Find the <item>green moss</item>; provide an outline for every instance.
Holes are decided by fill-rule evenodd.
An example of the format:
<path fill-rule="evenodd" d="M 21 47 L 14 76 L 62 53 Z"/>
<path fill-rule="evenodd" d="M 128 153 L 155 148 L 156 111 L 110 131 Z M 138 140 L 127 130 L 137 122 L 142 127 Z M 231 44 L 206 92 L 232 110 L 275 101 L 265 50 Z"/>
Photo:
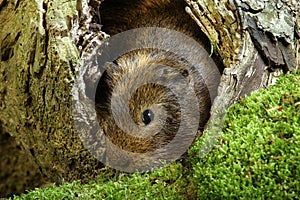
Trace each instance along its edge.
<path fill-rule="evenodd" d="M 138 173 L 130 175 L 118 172 L 113 172 L 112 170 L 108 170 L 101 175 L 98 179 L 87 184 L 82 184 L 78 181 L 70 183 L 66 183 L 59 187 L 53 185 L 50 187 L 43 189 L 37 189 L 19 197 L 14 196 L 14 199 L 74 199 L 78 197 L 81 199 L 104 199 L 102 198 L 111 199 L 142 199 L 146 198 L 151 199 L 173 199 L 184 195 L 181 189 L 186 186 L 185 182 L 187 181 L 182 175 L 182 166 L 179 162 L 162 169 L 156 171 L 152 173 L 146 173 L 142 174 Z"/>
<path fill-rule="evenodd" d="M 294 198 L 300 194 L 300 172 L 299 170 L 300 162 L 300 79 L 299 74 L 294 75 L 289 74 L 279 79 L 276 85 L 252 95 L 239 103 L 234 105 L 228 110 L 224 130 L 219 143 L 208 156 L 201 160 L 196 157 L 190 160 L 193 164 L 193 183 L 197 185 L 198 189 L 198 195 L 201 199 L 214 197 L 217 199 L 221 197 L 268 198 Z M 191 153 L 195 155 L 202 143 L 200 139 L 195 146 L 191 149 Z"/>
<path fill-rule="evenodd" d="M 248 97 L 231 107 L 228 111 L 223 132 L 216 147 L 203 159 L 199 159 L 199 150 L 204 138 L 200 138 L 190 150 L 188 158 L 182 163 L 174 163 L 162 169 L 149 173 L 128 175 L 110 170 L 105 171 L 98 179 L 87 184 L 80 184 L 80 182 L 66 183 L 59 187 L 53 186 L 43 189 L 37 189 L 14 199 L 68 199 L 90 199 L 94 198 L 101 199 L 181 199 L 185 198 L 193 199 L 197 198 L 202 199 L 239 198 L 243 199 L 256 198 L 295 199 L 300 192 L 300 173 L 299 168 L 300 162 L 300 78 L 298 74 L 288 74 L 280 78 L 275 86 L 271 86 L 268 90 L 263 90 Z"/>

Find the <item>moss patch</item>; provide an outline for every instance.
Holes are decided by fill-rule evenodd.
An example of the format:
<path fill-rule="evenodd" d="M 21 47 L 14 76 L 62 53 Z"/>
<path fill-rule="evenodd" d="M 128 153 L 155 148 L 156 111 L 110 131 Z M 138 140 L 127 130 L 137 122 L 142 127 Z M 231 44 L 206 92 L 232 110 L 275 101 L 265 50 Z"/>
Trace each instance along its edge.
<path fill-rule="evenodd" d="M 300 193 L 300 173 L 299 169 L 300 163 L 300 79 L 299 74 L 289 74 L 279 79 L 276 85 L 251 96 L 234 105 L 228 110 L 224 130 L 219 143 L 208 156 L 200 160 L 195 157 L 190 161 L 193 163 L 193 182 L 197 185 L 199 197 L 204 198 L 213 197 L 218 198 L 222 197 L 235 198 L 239 197 L 250 198 L 274 198 L 284 199 L 297 197 Z M 200 139 L 195 146 L 190 150 L 194 155 L 201 144 Z"/>

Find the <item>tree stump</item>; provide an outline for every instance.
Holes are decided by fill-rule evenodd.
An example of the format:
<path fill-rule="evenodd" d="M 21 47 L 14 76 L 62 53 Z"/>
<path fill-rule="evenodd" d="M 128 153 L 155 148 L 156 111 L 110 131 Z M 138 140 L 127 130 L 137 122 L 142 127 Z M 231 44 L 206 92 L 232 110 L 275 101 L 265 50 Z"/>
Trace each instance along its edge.
<path fill-rule="evenodd" d="M 7 151 L 5 146 L 0 146 L 1 158 L 14 159 L 15 152 L 24 158 L 21 162 L 30 164 L 21 166 L 31 172 L 34 181 L 41 176 L 39 171 L 57 183 L 79 179 L 91 179 L 101 172 L 103 166 L 84 146 L 74 125 L 72 107 L 72 87 L 81 68 L 81 63 L 89 57 L 92 51 L 104 41 L 107 36 L 101 29 L 99 10 L 101 0 L 61 1 L 55 0 L 19 1 L 0 0 L 0 44 L 1 48 L 0 75 L 0 121 L 2 125 L 1 138 L 12 138 L 6 140 L 8 148 L 14 149 L 16 144 L 22 146 L 18 150 Z M 186 0 L 186 10 L 210 40 L 212 54 L 218 54 L 225 68 L 222 75 L 217 96 L 212 107 L 211 120 L 217 117 L 217 111 L 226 109 L 233 103 L 251 92 L 268 86 L 274 82 L 274 78 L 280 74 L 299 69 L 300 6 L 297 0 L 288 1 L 282 0 L 275 1 L 247 0 L 200 0 L 196 1 Z M 0 188 L 11 181 L 13 177 L 24 177 L 23 172 L 17 169 L 20 173 L 16 175 L 9 175 L 12 164 L 1 164 L 1 179 Z M 15 190 L 13 185 L 10 190 Z M 5 195 L 10 193 L 1 192 Z"/>

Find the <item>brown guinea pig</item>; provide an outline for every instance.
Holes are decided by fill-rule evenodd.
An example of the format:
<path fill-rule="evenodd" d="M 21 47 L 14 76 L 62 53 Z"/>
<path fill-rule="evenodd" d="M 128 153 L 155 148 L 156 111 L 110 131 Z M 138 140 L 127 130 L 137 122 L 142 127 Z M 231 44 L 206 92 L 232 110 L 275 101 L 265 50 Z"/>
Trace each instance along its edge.
<path fill-rule="evenodd" d="M 172 52 L 173 47 L 177 49 L 176 42 L 168 42 L 172 44 L 166 44 L 170 50 L 151 48 L 140 48 L 124 53 L 108 65 L 98 84 L 96 96 L 96 110 L 100 125 L 108 139 L 107 158 L 107 165 L 130 172 L 154 168 L 164 161 L 170 161 L 180 158 L 177 154 L 173 157 L 172 152 L 179 152 L 184 153 L 195 138 L 195 128 L 202 130 L 209 117 L 209 111 L 219 82 L 218 69 L 207 52 L 207 39 L 196 24 L 185 11 L 185 2 L 178 0 L 105 0 L 101 5 L 100 12 L 103 31 L 111 35 L 117 34 L 130 29 L 148 27 L 158 27 L 170 29 L 184 34 L 196 40 L 201 47 L 201 53 L 182 46 L 184 52 L 188 53 L 190 57 L 200 57 L 196 67 L 179 54 Z M 150 37 L 151 31 L 144 34 L 137 34 L 133 41 L 124 41 L 129 45 L 143 44 Z M 164 38 L 156 37 L 154 43 L 163 45 L 169 41 Z M 177 138 L 173 145 L 173 138 Z M 173 38 L 173 34 L 167 38 Z M 205 72 L 205 76 L 200 72 Z"/>

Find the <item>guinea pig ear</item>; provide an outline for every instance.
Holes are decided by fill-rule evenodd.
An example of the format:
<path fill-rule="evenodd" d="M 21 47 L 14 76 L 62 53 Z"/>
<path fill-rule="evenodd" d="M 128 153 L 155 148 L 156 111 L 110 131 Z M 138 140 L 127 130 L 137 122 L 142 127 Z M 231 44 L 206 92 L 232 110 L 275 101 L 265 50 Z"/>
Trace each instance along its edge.
<path fill-rule="evenodd" d="M 120 73 L 120 70 L 122 70 L 119 66 L 116 60 L 112 61 L 114 62 L 106 62 L 105 65 L 105 70 L 108 76 L 108 80 L 110 84 L 114 85 L 115 81 L 119 79 L 122 73 Z"/>
<path fill-rule="evenodd" d="M 117 70 L 118 70 L 119 66 L 118 68 L 118 62 L 115 60 L 111 62 L 106 62 L 105 65 L 105 69 L 108 73 L 112 73 Z"/>

